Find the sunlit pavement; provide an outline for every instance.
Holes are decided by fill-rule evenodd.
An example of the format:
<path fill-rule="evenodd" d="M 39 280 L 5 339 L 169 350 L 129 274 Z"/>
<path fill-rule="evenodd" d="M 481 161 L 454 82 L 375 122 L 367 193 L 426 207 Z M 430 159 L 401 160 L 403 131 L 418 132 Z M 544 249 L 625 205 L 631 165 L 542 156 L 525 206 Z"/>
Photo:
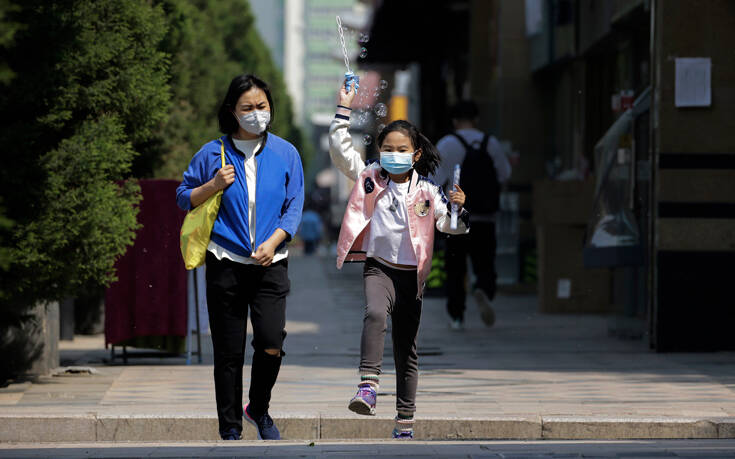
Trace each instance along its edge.
<path fill-rule="evenodd" d="M 486 329 L 473 302 L 469 299 L 465 332 L 450 332 L 442 298 L 425 298 L 419 341 L 420 369 L 416 437 L 431 440 L 465 439 L 728 438 L 735 438 L 735 366 L 731 365 L 735 353 L 657 354 L 648 350 L 645 342 L 620 340 L 607 336 L 607 318 L 593 315 L 539 315 L 534 296 L 500 295 L 495 304 L 498 320 L 494 327 Z M 204 336 L 204 365 L 184 365 L 184 358 L 131 358 L 129 365 L 106 365 L 102 337 L 82 338 L 62 345 L 62 357 L 67 364 L 92 365 L 98 374 L 59 375 L 0 389 L 0 441 L 149 441 L 216 440 L 217 432 L 209 337 Z M 376 417 L 360 417 L 345 408 L 356 387 L 363 302 L 361 265 L 351 264 L 338 273 L 332 259 L 293 257 L 289 263 L 292 291 L 288 301 L 286 353 L 270 411 L 287 439 L 349 439 L 389 437 L 395 412 L 395 378 L 389 338 L 386 342 L 384 369 Z M 246 427 L 243 436 L 255 439 L 253 430 Z"/>

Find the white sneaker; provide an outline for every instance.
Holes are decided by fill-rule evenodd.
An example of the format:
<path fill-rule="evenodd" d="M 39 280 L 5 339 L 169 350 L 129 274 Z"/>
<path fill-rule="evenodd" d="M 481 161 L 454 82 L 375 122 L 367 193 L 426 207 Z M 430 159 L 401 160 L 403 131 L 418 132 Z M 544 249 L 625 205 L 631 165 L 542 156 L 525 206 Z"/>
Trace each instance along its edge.
<path fill-rule="evenodd" d="M 477 303 L 478 307 L 480 311 L 482 320 L 487 327 L 491 327 L 495 322 L 495 314 L 491 306 L 490 301 L 485 292 L 478 288 L 474 290 L 473 295 Z"/>
<path fill-rule="evenodd" d="M 449 324 L 449 328 L 453 331 L 463 331 L 464 329 L 463 321 L 460 319 L 452 319 Z"/>

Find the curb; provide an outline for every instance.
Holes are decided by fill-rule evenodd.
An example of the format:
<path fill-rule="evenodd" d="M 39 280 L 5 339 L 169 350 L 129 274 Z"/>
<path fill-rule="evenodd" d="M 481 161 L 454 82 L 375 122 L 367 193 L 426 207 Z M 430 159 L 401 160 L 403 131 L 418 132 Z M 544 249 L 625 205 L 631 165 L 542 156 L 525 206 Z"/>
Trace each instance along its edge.
<path fill-rule="evenodd" d="M 503 416 L 482 418 L 418 418 L 415 426 L 416 440 L 612 440 L 653 439 L 735 439 L 735 417 L 707 418 L 643 417 Z M 149 442 L 218 440 L 217 418 L 213 416 L 164 415 L 158 416 L 120 416 L 88 414 L 67 416 L 9 415 L 0 416 L 0 442 L 71 442 L 126 441 Z M 385 417 L 364 418 L 311 415 L 275 417 L 275 420 L 285 440 L 386 439 L 393 427 L 393 419 Z M 246 441 L 256 439 L 254 430 L 244 425 L 243 436 Z"/>

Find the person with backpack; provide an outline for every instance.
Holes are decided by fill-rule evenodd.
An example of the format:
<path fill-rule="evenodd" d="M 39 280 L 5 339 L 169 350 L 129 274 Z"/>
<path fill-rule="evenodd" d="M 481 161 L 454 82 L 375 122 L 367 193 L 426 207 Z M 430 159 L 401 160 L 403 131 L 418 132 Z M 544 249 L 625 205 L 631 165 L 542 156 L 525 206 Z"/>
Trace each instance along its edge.
<path fill-rule="evenodd" d="M 464 207 L 471 213 L 472 231 L 467 234 L 449 236 L 446 242 L 445 265 L 447 276 L 447 310 L 451 319 L 450 329 L 463 330 L 466 295 L 465 282 L 467 267 L 466 259 L 468 254 L 472 257 L 472 267 L 477 281 L 472 292 L 480 310 L 482 319 L 486 326 L 492 326 L 495 321 L 495 314 L 491 305 L 496 289 L 496 273 L 495 269 L 496 243 L 495 220 L 498 209 L 501 186 L 511 176 L 511 166 L 497 139 L 477 129 L 478 121 L 478 110 L 475 102 L 464 100 L 453 106 L 450 113 L 455 131 L 440 139 L 436 145 L 441 157 L 441 162 L 434 175 L 437 184 L 451 188 L 454 168 L 457 163 L 461 166 L 460 185 L 467 197 Z"/>

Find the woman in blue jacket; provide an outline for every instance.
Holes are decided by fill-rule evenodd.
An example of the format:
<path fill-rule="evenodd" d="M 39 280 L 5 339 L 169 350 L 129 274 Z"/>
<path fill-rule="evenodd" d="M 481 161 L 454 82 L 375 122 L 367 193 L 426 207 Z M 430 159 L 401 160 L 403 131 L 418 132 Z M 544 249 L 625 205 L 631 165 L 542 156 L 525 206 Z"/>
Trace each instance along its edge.
<path fill-rule="evenodd" d="M 219 190 L 224 190 L 217 218 L 214 224 L 206 258 L 207 301 L 214 354 L 214 377 L 220 436 L 227 441 L 241 439 L 242 416 L 257 427 L 259 439 L 280 439 L 280 434 L 268 412 L 269 403 L 284 353 L 286 295 L 290 287 L 286 244 L 297 231 L 303 206 L 303 172 L 299 153 L 292 144 L 268 131 L 274 112 L 273 101 L 267 84 L 253 75 L 242 75 L 233 79 L 218 113 L 220 131 L 225 135 L 204 145 L 192 160 L 177 191 L 177 203 L 184 211 L 200 205 Z M 253 329 L 253 357 L 248 405 L 242 406 L 242 384 L 248 308 Z M 226 166 L 221 168 L 221 145 L 225 147 Z"/>

